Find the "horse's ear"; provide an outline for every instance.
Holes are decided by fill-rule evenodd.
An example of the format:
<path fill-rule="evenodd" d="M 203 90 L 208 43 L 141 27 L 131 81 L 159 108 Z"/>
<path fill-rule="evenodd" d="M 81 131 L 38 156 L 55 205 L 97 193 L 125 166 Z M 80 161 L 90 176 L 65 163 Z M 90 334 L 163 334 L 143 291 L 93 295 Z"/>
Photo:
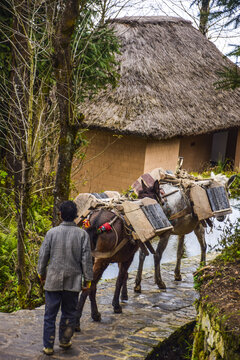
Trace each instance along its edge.
<path fill-rule="evenodd" d="M 145 191 L 147 188 L 147 187 L 143 180 L 141 178 L 141 185 L 143 190 Z"/>
<path fill-rule="evenodd" d="M 230 188 L 232 184 L 235 180 L 237 176 L 238 175 L 232 175 L 229 179 L 227 183 L 227 189 L 229 189 Z"/>
<path fill-rule="evenodd" d="M 155 193 L 157 193 L 158 194 L 160 189 L 159 188 L 159 181 L 157 180 L 156 179 L 153 186 Z"/>

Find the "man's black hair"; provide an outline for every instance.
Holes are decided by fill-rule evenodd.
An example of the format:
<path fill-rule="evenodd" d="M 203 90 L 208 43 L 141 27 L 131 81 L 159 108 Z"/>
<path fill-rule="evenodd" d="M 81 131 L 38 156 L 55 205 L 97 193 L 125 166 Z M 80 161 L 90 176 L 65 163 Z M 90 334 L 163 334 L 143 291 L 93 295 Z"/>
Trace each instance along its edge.
<path fill-rule="evenodd" d="M 69 201 L 63 201 L 65 202 L 61 203 L 59 208 L 61 215 L 62 219 L 65 221 L 71 222 L 72 221 L 76 218 L 77 218 L 77 208 L 76 204 L 72 201 L 68 200 Z"/>

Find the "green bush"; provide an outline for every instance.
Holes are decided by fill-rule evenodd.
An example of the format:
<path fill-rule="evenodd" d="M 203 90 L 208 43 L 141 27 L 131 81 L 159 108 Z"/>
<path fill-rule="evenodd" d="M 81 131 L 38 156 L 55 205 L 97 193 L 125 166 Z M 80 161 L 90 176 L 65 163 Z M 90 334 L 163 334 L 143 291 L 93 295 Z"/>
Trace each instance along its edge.
<path fill-rule="evenodd" d="M 216 250 L 221 252 L 221 255 L 218 256 L 217 260 L 222 260 L 225 262 L 229 262 L 236 261 L 240 260 L 240 218 L 238 218 L 236 222 L 232 224 L 230 220 L 228 220 L 228 222 L 224 228 L 222 233 L 219 239 L 218 240 L 218 244 L 212 248 Z"/>
<path fill-rule="evenodd" d="M 1 293 L 0 302 L 0 311 L 9 312 L 19 309 L 17 292 L 18 288 L 18 284 L 16 271 L 17 267 L 17 225 L 15 217 L 16 211 L 13 193 L 10 189 L 11 187 L 11 179 L 9 180 L 6 172 L 1 170 L 0 173 L 0 194 L 1 198 L 0 211 L 0 289 Z M 40 285 L 37 273 L 37 265 L 39 249 L 45 234 L 51 226 L 51 218 L 53 203 L 53 198 L 50 196 L 45 196 L 33 195 L 31 199 L 31 204 L 28 210 L 28 220 L 26 226 L 25 256 L 26 266 L 26 271 L 29 291 L 28 292 L 27 307 L 31 309 L 42 304 L 44 300 L 42 286 Z"/>

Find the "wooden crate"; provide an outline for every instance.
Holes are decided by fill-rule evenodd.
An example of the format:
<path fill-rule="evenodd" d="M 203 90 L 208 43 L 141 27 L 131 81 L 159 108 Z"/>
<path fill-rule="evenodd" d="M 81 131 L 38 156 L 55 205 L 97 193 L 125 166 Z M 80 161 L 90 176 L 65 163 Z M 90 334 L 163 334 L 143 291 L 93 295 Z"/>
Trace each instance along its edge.
<path fill-rule="evenodd" d="M 214 216 L 221 216 L 232 213 L 232 212 L 228 198 L 225 188 L 222 186 L 213 186 L 215 187 L 211 187 L 206 190 L 210 205 L 213 212 Z"/>
<path fill-rule="evenodd" d="M 190 198 L 193 204 L 193 211 L 197 216 L 199 220 L 203 220 L 212 217 L 224 215 L 228 214 L 232 212 L 227 195 L 225 188 L 222 186 L 217 186 L 206 188 L 200 186 L 196 184 L 193 184 L 190 190 Z"/>
<path fill-rule="evenodd" d="M 130 223 L 138 237 L 143 243 L 162 233 L 173 228 L 162 210 L 161 206 L 155 200 L 148 198 L 143 199 L 134 201 L 125 201 L 123 204 L 124 213 L 128 223 Z"/>
<path fill-rule="evenodd" d="M 207 219 L 213 216 L 213 212 L 209 203 L 209 201 L 206 190 L 202 187 L 198 185 L 192 185 L 191 189 L 190 190 L 190 198 L 193 204 L 193 210 L 194 212 L 197 216 L 199 220 L 202 220 Z"/>

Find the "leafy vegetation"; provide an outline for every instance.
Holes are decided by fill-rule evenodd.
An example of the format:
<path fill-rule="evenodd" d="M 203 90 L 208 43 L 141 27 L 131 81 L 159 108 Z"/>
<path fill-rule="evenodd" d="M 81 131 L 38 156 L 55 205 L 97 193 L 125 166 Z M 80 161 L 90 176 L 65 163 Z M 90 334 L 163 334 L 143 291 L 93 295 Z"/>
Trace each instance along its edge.
<path fill-rule="evenodd" d="M 232 223 L 228 220 L 228 222 L 224 228 L 222 233 L 219 239 L 218 238 L 218 243 L 213 249 L 222 253 L 217 257 L 216 261 L 220 260 L 225 262 L 232 262 L 240 260 L 240 218 L 238 218 L 236 222 L 234 224 Z"/>
<path fill-rule="evenodd" d="M 0 288 L 1 295 L 0 300 L 0 311 L 11 312 L 20 308 L 17 295 L 18 291 L 17 270 L 17 223 L 14 215 L 16 210 L 15 205 L 13 191 L 10 191 L 11 179 L 9 179 L 5 170 L 0 170 L 0 194 L 2 201 L 0 205 Z M 31 200 L 31 205 L 28 210 L 28 220 L 25 231 L 28 240 L 25 245 L 26 263 L 26 270 L 28 285 L 28 292 L 25 300 L 27 307 L 31 309 L 42 304 L 44 300 L 43 295 L 43 290 L 39 282 L 36 270 L 39 248 L 46 232 L 51 226 L 51 216 L 53 204 L 53 199 L 51 196 L 45 197 L 34 195 Z"/>

